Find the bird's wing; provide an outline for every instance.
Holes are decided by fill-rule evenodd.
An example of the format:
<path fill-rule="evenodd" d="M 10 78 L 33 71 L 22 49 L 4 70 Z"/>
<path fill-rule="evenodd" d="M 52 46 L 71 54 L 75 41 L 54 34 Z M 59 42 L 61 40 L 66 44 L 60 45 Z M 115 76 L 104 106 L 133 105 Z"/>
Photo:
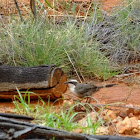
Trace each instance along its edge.
<path fill-rule="evenodd" d="M 93 89 L 93 86 L 88 84 L 78 84 L 75 88 L 76 92 L 82 94 L 83 94 Z"/>

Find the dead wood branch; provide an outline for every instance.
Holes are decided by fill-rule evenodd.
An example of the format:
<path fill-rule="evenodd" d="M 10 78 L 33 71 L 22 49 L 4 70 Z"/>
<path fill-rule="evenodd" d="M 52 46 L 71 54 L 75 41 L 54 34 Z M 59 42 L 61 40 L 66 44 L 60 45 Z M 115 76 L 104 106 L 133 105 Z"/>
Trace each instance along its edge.
<path fill-rule="evenodd" d="M 29 139 L 29 134 L 30 135 L 32 136 L 30 138 L 35 139 L 39 138 L 44 139 L 50 139 L 54 137 L 55 137 L 55 140 L 75 140 L 132 140 L 132 138 L 130 137 L 111 136 L 104 136 L 88 135 L 76 133 L 68 132 L 65 131 L 47 127 L 33 124 L 24 122 L 18 121 L 11 119 L 6 118 L 4 117 L 0 117 L 0 129 L 2 133 L 1 132 L 0 138 L 1 140 L 1 135 L 3 138 L 10 139 L 22 139 L 26 140 L 27 136 Z M 133 140 L 138 140 L 137 138 L 133 138 Z M 22 129 L 23 128 L 25 129 Z"/>
<path fill-rule="evenodd" d="M 23 97 L 26 90 L 29 89 L 30 92 L 33 92 L 37 94 L 30 94 L 31 99 L 38 99 L 38 95 L 39 96 L 43 99 L 48 99 L 48 97 L 53 100 L 57 99 L 62 97 L 62 94 L 66 91 L 67 85 L 64 84 L 65 80 L 66 82 L 67 80 L 66 76 L 60 68 L 58 68 L 54 65 L 46 65 L 30 67 L 22 67 L 6 66 L 2 65 L 1 67 L 0 65 L 0 99 L 13 99 L 14 97 L 14 95 L 18 95 L 16 89 L 17 88 L 19 89 Z"/>

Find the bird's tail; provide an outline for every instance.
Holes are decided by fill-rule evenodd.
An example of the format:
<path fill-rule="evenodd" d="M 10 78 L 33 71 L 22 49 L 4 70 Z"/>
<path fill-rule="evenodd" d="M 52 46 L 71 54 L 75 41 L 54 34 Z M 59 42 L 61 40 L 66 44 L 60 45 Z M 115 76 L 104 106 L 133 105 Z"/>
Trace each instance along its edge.
<path fill-rule="evenodd" d="M 98 89 L 102 88 L 111 87 L 117 84 L 109 84 L 104 86 L 99 86 Z"/>

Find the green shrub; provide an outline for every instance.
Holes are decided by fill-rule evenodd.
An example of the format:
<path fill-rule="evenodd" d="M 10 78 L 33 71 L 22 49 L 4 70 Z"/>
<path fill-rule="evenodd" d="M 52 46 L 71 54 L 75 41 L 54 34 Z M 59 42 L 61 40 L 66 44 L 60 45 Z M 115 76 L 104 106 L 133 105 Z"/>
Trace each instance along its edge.
<path fill-rule="evenodd" d="M 97 49 L 98 45 L 97 41 L 95 39 L 89 40 L 85 35 L 86 30 L 83 25 L 79 28 L 77 28 L 75 20 L 74 22 L 67 21 L 64 25 L 54 25 L 50 23 L 42 18 L 40 18 L 35 22 L 29 19 L 24 22 L 26 23 L 22 23 L 16 20 L 11 22 L 12 23 L 5 26 L 0 34 L 1 38 L 1 42 L 0 47 L 1 47 L 0 58 L 3 63 L 14 65 L 26 66 L 30 66 L 48 64 L 55 64 L 60 67 L 69 75 L 71 71 L 74 71 L 72 65 L 69 60 L 67 53 L 68 53 L 72 61 L 79 73 L 82 73 L 82 75 L 86 76 L 88 75 L 95 76 L 106 79 L 115 74 L 111 72 L 111 68 L 108 59 L 104 55 L 104 54 Z"/>

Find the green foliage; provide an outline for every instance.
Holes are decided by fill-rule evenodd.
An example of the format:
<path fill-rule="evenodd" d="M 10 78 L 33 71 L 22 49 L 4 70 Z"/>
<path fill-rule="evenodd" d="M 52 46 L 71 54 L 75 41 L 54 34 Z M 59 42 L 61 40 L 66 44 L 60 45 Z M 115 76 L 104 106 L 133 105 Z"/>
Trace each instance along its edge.
<path fill-rule="evenodd" d="M 131 1 L 126 5 L 122 7 L 116 12 L 109 16 L 103 14 L 99 11 L 97 6 L 93 7 L 94 11 L 90 22 L 80 21 L 76 18 L 66 18 L 60 25 L 55 24 L 55 17 L 53 22 L 46 17 L 42 13 L 38 16 L 36 21 L 34 21 L 30 18 L 27 18 L 23 24 L 17 19 L 12 19 L 10 24 L 5 25 L 0 28 L 0 58 L 1 62 L 5 64 L 25 66 L 31 66 L 47 64 L 54 64 L 62 68 L 67 75 L 74 74 L 76 68 L 78 74 L 84 77 L 90 76 L 91 77 L 95 76 L 96 77 L 105 80 L 113 76 L 117 73 L 111 67 L 118 64 L 124 64 L 136 61 L 140 59 L 139 50 L 140 50 L 139 43 L 140 37 L 139 32 L 140 28 L 139 23 L 140 17 L 139 12 L 140 14 L 139 0 Z M 70 6 L 70 3 L 65 3 L 69 6 Z M 70 60 L 68 57 L 69 54 Z M 74 64 L 75 70 L 73 67 Z"/>
<path fill-rule="evenodd" d="M 86 111 L 87 112 L 76 112 L 74 111 L 74 107 L 80 105 L 84 107 L 85 106 L 80 103 L 78 103 L 74 104 L 68 108 L 63 105 L 63 108 L 62 106 L 58 112 L 58 107 L 57 110 L 53 104 L 50 104 L 50 100 L 48 98 L 48 103 L 47 103 L 42 99 L 38 96 L 40 101 L 42 104 L 39 103 L 33 106 L 30 102 L 30 94 L 34 94 L 34 93 L 27 91 L 21 93 L 17 88 L 18 95 L 20 95 L 15 97 L 16 100 L 13 102 L 15 106 L 15 112 L 19 114 L 24 114 L 32 117 L 35 118 L 34 122 L 40 124 L 50 127 L 71 131 L 75 130 L 77 128 L 81 128 L 85 133 L 89 133 L 89 129 L 90 130 L 90 134 L 95 134 L 96 132 L 96 130 L 100 125 L 99 121 L 94 124 L 92 122 L 90 118 L 88 116 L 87 121 L 88 126 L 87 127 L 79 126 L 79 124 L 78 123 L 74 121 L 74 119 L 77 115 L 90 113 L 89 112 L 87 108 Z M 23 98 L 22 96 L 23 94 Z"/>
<path fill-rule="evenodd" d="M 133 63 L 138 60 L 140 59 L 140 53 L 139 55 L 140 45 L 139 43 L 140 37 L 139 33 L 140 29 L 140 23 L 139 25 L 140 17 L 140 9 L 139 4 L 140 6 L 140 1 L 138 0 L 131 0 L 130 2 L 126 1 L 126 3 L 121 7 L 117 7 L 117 8 L 114 13 L 114 11 L 112 11 L 112 15 L 110 16 L 105 15 L 96 25 L 91 26 L 89 35 L 90 34 L 93 34 L 89 37 L 93 36 L 92 37 L 96 38 L 101 50 L 103 51 L 105 56 L 113 63 L 111 64 L 126 64 Z"/>
<path fill-rule="evenodd" d="M 55 64 L 59 67 L 63 68 L 64 71 L 69 75 L 73 68 L 69 60 L 65 51 L 66 50 L 70 56 L 78 72 L 85 76 L 91 75 L 92 76 L 96 76 L 100 78 L 106 79 L 114 75 L 110 66 L 108 59 L 104 55 L 104 54 L 97 49 L 98 44 L 96 40 L 94 39 L 89 40 L 85 35 L 86 29 L 85 31 L 84 25 L 77 29 L 76 21 L 72 22 L 68 21 L 63 25 L 58 26 L 56 25 L 52 25 L 42 18 L 40 18 L 35 22 L 31 20 L 26 20 L 24 24 L 19 21 L 13 21 L 10 25 L 6 25 L 4 29 L 0 29 L 4 31 L 0 34 L 1 38 L 1 42 L 0 46 L 2 51 L 0 53 L 0 57 L 2 62 L 13 65 L 27 66 L 31 66 L 47 64 Z"/>
<path fill-rule="evenodd" d="M 45 0 L 46 4 L 51 8 L 53 9 L 50 3 L 46 0 Z"/>
<path fill-rule="evenodd" d="M 15 99 L 19 101 L 18 103 L 15 101 L 13 102 L 16 108 L 17 112 L 21 114 L 22 113 L 24 113 L 22 112 L 20 107 L 22 107 L 24 111 L 25 116 L 26 115 L 28 115 L 29 114 L 31 110 L 30 105 L 30 94 L 31 92 L 26 91 L 25 93 L 24 91 L 24 96 L 23 98 L 21 93 L 17 88 L 18 95 L 20 96 L 15 96 Z M 28 105 L 26 102 L 26 98 L 28 98 Z"/>

